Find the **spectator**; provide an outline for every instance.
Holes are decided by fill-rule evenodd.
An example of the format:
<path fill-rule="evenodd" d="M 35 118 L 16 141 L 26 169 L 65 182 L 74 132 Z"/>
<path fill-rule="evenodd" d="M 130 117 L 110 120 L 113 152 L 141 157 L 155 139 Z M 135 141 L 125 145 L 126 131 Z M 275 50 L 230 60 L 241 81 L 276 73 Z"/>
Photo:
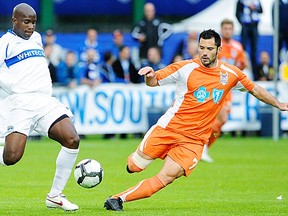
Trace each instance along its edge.
<path fill-rule="evenodd" d="M 180 54 L 182 55 L 184 59 L 189 59 L 197 57 L 198 53 L 198 43 L 197 36 L 198 38 L 198 33 L 194 31 L 190 31 L 187 36 L 180 42 L 178 49 L 176 52 L 176 54 Z"/>
<path fill-rule="evenodd" d="M 188 44 L 187 51 L 187 55 L 186 53 L 185 59 L 189 59 L 193 58 L 192 59 L 197 57 L 198 55 L 198 50 L 197 52 L 198 47 L 198 43 L 195 41 L 190 40 Z"/>
<path fill-rule="evenodd" d="M 121 82 L 125 82 L 124 79 L 117 79 L 114 71 L 112 65 L 114 63 L 115 59 L 112 52 L 110 51 L 106 51 L 103 56 L 104 61 L 102 65 L 100 67 L 100 73 L 102 81 L 102 83 L 108 83 Z M 111 139 L 115 138 L 115 134 L 111 134 L 104 134 L 103 137 L 105 139 Z M 124 136 L 123 134 L 122 136 Z"/>
<path fill-rule="evenodd" d="M 252 71 L 252 66 L 249 55 L 246 50 L 245 52 L 244 50 L 245 59 L 245 63 L 246 67 L 241 71 L 246 74 L 246 75 L 249 79 L 254 80 L 254 75 Z"/>
<path fill-rule="evenodd" d="M 57 83 L 58 82 L 57 75 L 57 69 L 53 63 L 51 61 L 51 56 L 53 48 L 53 45 L 51 44 L 48 44 L 44 45 L 44 53 L 47 61 L 48 67 L 50 73 L 51 79 L 53 85 Z"/>
<path fill-rule="evenodd" d="M 155 70 L 158 70 L 164 68 L 166 65 L 161 62 L 161 53 L 158 47 L 152 47 L 148 49 L 148 54 L 147 58 L 148 57 L 147 61 L 144 62 L 142 66 L 142 67 L 146 66 L 150 66 L 151 67 Z"/>
<path fill-rule="evenodd" d="M 102 83 L 111 83 L 116 82 L 116 78 L 115 73 L 112 66 L 115 60 L 115 58 L 112 52 L 108 51 L 106 51 L 103 56 L 104 60 L 103 64 L 100 67 L 100 73 L 102 81 Z M 124 83 L 124 80 L 123 81 Z"/>
<path fill-rule="evenodd" d="M 52 47 L 52 51 L 50 56 L 50 60 L 52 64 L 56 67 L 58 66 L 60 62 L 64 59 L 65 54 L 65 50 L 62 47 L 62 46 L 56 43 L 56 37 L 53 31 L 54 30 L 48 29 L 50 30 L 47 30 L 44 36 L 44 46 L 47 45 L 51 45 Z"/>
<path fill-rule="evenodd" d="M 57 74 L 58 80 L 60 85 L 64 85 L 69 87 L 72 88 L 76 87 L 79 83 L 79 70 L 78 63 L 76 55 L 73 51 L 69 51 L 66 53 L 65 60 L 61 62 L 60 63 L 57 68 Z"/>
<path fill-rule="evenodd" d="M 255 68 L 257 64 L 256 58 L 258 41 L 258 25 L 260 18 L 260 14 L 263 13 L 262 7 L 260 1 L 261 0 L 239 0 L 237 1 L 236 12 L 236 16 L 238 20 L 242 27 L 241 34 L 241 40 L 244 50 L 248 50 L 247 49 L 248 40 L 250 40 L 251 53 L 250 54 L 252 66 L 252 68 L 254 76 L 255 76 Z"/>
<path fill-rule="evenodd" d="M 98 86 L 102 81 L 101 78 L 100 69 L 97 63 L 94 62 L 95 57 L 96 53 L 95 49 L 91 48 L 87 49 L 86 52 L 87 60 L 88 61 L 79 63 L 80 71 L 80 75 L 79 73 L 80 79 L 80 84 L 84 84 L 89 86 L 92 87 Z"/>
<path fill-rule="evenodd" d="M 139 83 L 141 82 L 141 78 L 139 74 L 138 76 L 138 71 L 135 66 L 132 62 L 130 58 L 130 48 L 127 46 L 123 46 L 121 47 L 120 48 L 119 55 L 118 59 L 114 62 L 112 66 L 116 76 L 117 81 L 118 80 L 124 80 L 124 82 L 129 83 Z M 127 138 L 127 134 L 120 134 L 120 138 L 122 139 L 126 139 Z M 134 137 L 137 138 L 142 135 L 140 134 L 134 134 Z"/>
<path fill-rule="evenodd" d="M 112 66 L 114 71 L 117 78 L 118 79 L 124 79 L 126 83 L 139 83 L 141 82 L 140 78 L 141 78 L 138 74 L 138 72 L 135 66 L 132 62 L 130 58 L 130 48 L 127 46 L 121 46 L 120 48 L 119 55 L 118 59 L 114 62 Z"/>
<path fill-rule="evenodd" d="M 101 51 L 102 49 L 98 41 L 98 34 L 97 30 L 93 28 L 89 28 L 87 31 L 86 38 L 83 45 L 80 48 L 79 55 L 80 61 L 87 61 L 87 55 L 86 53 L 87 49 L 91 48 L 95 49 L 96 54 L 95 52 L 94 62 L 99 63 L 101 60 Z"/>
<path fill-rule="evenodd" d="M 287 23 L 288 17 L 288 0 L 279 0 L 279 32 L 278 30 L 279 38 L 279 51 L 284 48 L 284 43 L 285 41 L 286 49 L 287 51 L 288 49 L 288 27 Z M 272 17 L 273 27 L 275 27 L 274 22 L 274 13 L 275 1 L 272 8 Z"/>
<path fill-rule="evenodd" d="M 124 45 L 124 37 L 122 31 L 118 29 L 115 29 L 113 32 L 113 42 L 111 47 L 110 50 L 112 53 L 114 57 L 118 58 L 119 51 L 120 47 Z"/>
<path fill-rule="evenodd" d="M 140 48 L 139 53 L 140 61 L 147 59 L 147 57 L 148 49 L 152 47 L 158 47 L 162 52 L 162 47 L 165 39 L 167 39 L 172 33 L 172 27 L 170 24 L 163 22 L 155 16 L 156 12 L 154 5 L 151 3 L 146 3 L 144 6 L 144 16 L 138 23 L 134 28 L 132 31 L 132 37 L 137 40 L 140 44 Z"/>
<path fill-rule="evenodd" d="M 270 60 L 270 56 L 268 52 L 266 51 L 262 51 L 260 54 L 260 63 L 257 65 L 256 70 L 256 74 L 255 81 L 269 81 L 273 80 L 274 72 L 273 66 L 271 64 Z"/>
<path fill-rule="evenodd" d="M 284 59 L 281 63 L 279 67 L 279 71 L 280 79 L 286 82 L 288 82 L 288 51 L 287 51 Z"/>
<path fill-rule="evenodd" d="M 174 55 L 172 59 L 171 64 L 176 62 L 184 60 L 183 56 L 181 54 L 178 54 Z"/>

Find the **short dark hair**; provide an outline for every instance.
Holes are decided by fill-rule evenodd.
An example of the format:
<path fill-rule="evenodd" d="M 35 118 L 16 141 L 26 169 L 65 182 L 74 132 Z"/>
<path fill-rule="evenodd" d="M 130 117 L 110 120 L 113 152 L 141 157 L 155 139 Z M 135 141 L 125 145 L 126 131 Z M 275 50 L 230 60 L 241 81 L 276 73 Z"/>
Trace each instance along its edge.
<path fill-rule="evenodd" d="M 128 47 L 129 49 L 129 46 L 125 45 L 121 45 L 119 48 L 119 52 L 122 52 L 122 50 Z"/>
<path fill-rule="evenodd" d="M 106 51 L 104 54 L 103 60 L 106 62 L 112 58 L 113 56 L 112 52 L 110 51 Z"/>
<path fill-rule="evenodd" d="M 198 42 L 200 42 L 201 37 L 203 39 L 208 39 L 215 38 L 215 45 L 218 47 L 222 46 L 221 45 L 221 38 L 219 34 L 214 30 L 210 29 L 206 30 L 205 30 L 201 32 L 199 38 Z"/>

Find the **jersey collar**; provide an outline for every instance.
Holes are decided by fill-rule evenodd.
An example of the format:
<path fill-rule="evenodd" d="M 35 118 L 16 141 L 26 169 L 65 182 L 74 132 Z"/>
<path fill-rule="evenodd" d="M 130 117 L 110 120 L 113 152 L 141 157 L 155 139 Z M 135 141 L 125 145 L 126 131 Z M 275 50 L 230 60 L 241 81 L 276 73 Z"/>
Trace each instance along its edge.
<path fill-rule="evenodd" d="M 9 29 L 7 32 L 12 34 L 16 36 L 17 36 L 13 31 L 12 29 Z"/>

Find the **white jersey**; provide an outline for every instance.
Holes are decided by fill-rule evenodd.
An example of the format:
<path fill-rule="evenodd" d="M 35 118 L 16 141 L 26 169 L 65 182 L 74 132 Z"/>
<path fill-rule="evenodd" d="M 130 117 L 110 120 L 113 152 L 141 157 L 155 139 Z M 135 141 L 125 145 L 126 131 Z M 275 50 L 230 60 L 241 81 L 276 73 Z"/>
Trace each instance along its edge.
<path fill-rule="evenodd" d="M 42 44 L 41 36 L 38 32 L 34 32 L 28 40 L 22 38 L 17 36 L 12 30 L 7 30 L 9 31 L 0 38 L 0 84 L 1 88 L 9 94 L 36 93 L 42 93 L 52 95 L 52 84 L 50 75 Z"/>

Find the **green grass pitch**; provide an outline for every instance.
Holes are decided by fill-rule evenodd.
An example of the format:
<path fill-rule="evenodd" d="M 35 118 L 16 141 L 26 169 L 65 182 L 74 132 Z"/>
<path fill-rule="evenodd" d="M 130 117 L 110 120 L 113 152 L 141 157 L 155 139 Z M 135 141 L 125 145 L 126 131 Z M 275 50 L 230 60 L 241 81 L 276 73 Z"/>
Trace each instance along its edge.
<path fill-rule="evenodd" d="M 124 204 L 124 212 L 116 212 L 106 211 L 103 207 L 103 203 L 108 196 L 114 194 L 134 185 L 141 180 L 155 175 L 162 166 L 162 160 L 157 160 L 150 165 L 147 170 L 136 174 L 128 174 L 125 169 L 127 157 L 137 146 L 140 140 L 131 138 L 126 140 L 103 140 L 98 137 L 89 137 L 81 141 L 81 147 L 77 162 L 85 158 L 92 158 L 101 162 L 105 173 L 103 182 L 95 188 L 87 189 L 78 186 L 72 174 L 65 189 L 64 194 L 72 201 L 79 205 L 80 209 L 72 214 L 77 216 L 100 215 L 153 215 L 195 215 L 199 216 L 220 215 L 230 215 L 241 216 L 254 215 L 261 216 L 288 215 L 288 140 L 282 139 L 276 142 L 269 138 L 243 137 L 231 137 L 227 135 L 220 138 L 215 145 L 211 148 L 210 153 L 216 162 L 210 163 L 200 162 L 194 171 L 188 178 L 184 177 L 179 178 L 173 183 L 149 198 Z M 45 138 L 39 141 L 28 141 L 24 157 L 17 165 L 10 167 L 0 167 L 0 215 L 65 215 L 70 214 L 59 209 L 48 210 L 45 205 L 45 197 L 51 186 L 55 168 L 55 160 L 60 148 L 58 144 Z M 282 201 L 276 198 L 282 194 Z"/>

